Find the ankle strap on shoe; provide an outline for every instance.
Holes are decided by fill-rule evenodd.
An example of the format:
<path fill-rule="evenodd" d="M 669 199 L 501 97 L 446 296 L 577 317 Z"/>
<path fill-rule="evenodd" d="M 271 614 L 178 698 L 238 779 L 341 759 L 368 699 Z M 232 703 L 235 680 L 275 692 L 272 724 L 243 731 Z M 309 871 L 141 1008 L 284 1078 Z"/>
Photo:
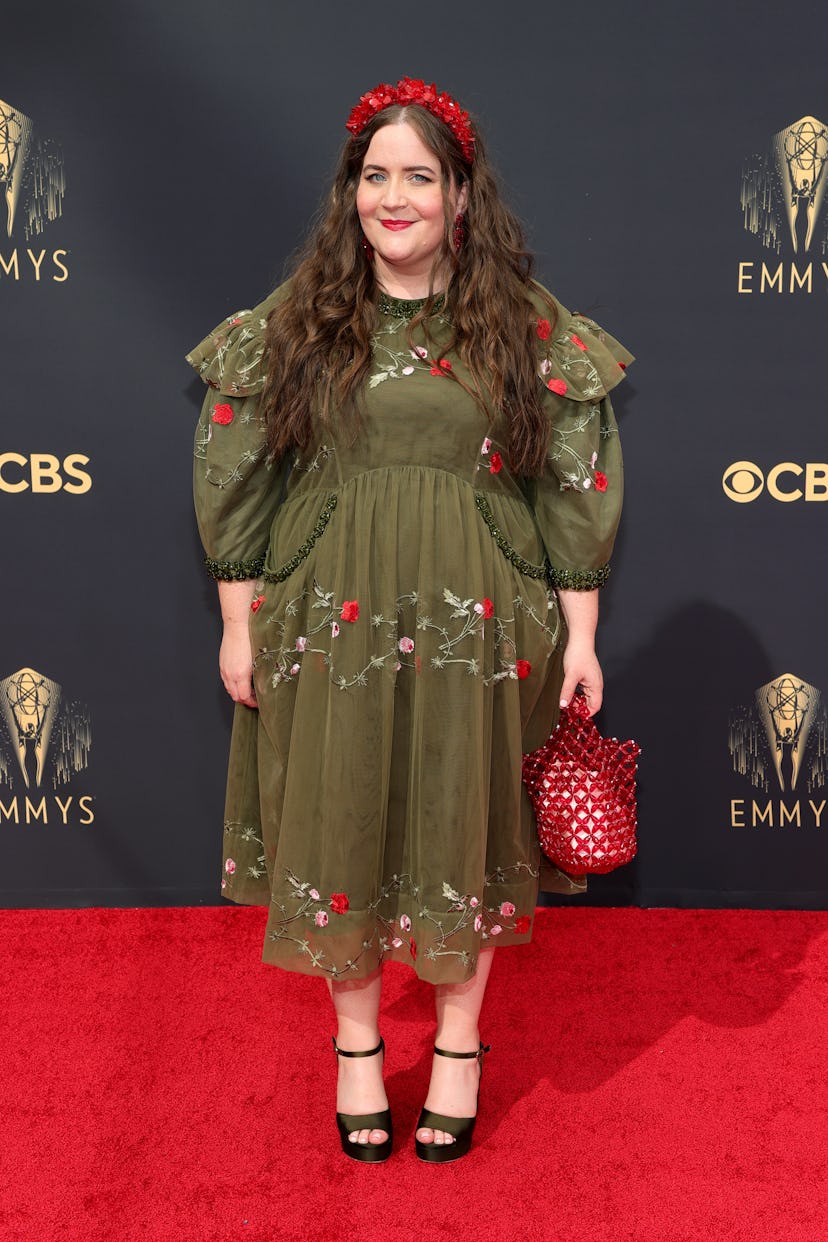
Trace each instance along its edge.
<path fill-rule="evenodd" d="M 375 1055 L 384 1049 L 384 1039 L 381 1037 L 378 1045 L 373 1049 L 366 1051 L 348 1051 L 340 1049 L 337 1044 L 335 1036 L 331 1038 L 335 1052 L 338 1056 L 351 1057 L 365 1057 Z"/>
<path fill-rule="evenodd" d="M 491 1045 L 484 1045 L 481 1040 L 479 1050 L 472 1052 L 455 1052 L 439 1048 L 435 1043 L 434 1048 L 434 1052 L 440 1055 L 447 1057 L 461 1059 L 468 1059 L 475 1058 L 482 1061 L 483 1055 L 491 1050 Z"/>

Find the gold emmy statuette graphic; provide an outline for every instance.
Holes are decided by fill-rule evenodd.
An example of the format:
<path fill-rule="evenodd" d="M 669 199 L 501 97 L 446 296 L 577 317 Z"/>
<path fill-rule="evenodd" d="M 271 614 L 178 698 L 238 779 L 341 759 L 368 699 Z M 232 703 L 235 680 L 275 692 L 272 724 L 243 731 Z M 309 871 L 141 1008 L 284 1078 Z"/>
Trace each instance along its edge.
<path fill-rule="evenodd" d="M 803 116 L 775 134 L 768 152 L 754 156 L 743 170 L 741 199 L 745 229 L 759 237 L 765 247 L 780 253 L 785 239 L 789 239 L 794 254 L 799 256 L 811 252 L 818 234 L 824 243 L 826 236 L 826 219 L 822 209 L 828 180 L 828 125 L 812 116 Z"/>
<path fill-rule="evenodd" d="M 4 679 L 0 684 L 0 710 L 4 716 L 26 787 L 30 788 L 41 785 L 51 735 L 61 698 L 61 686 L 31 668 L 24 668 Z"/>
<path fill-rule="evenodd" d="M 756 690 L 752 703 L 733 712 L 730 723 L 730 751 L 735 771 L 749 778 L 754 786 L 768 791 L 772 777 L 782 793 L 795 793 L 804 768 L 809 793 L 825 784 L 828 749 L 828 717 L 820 690 L 792 673 L 784 673 Z"/>
<path fill-rule="evenodd" d="M 42 233 L 46 224 L 61 216 L 65 184 L 62 152 L 52 140 L 38 138 L 33 120 L 9 103 L 0 99 L 0 188 L 5 206 L 5 233 L 10 239 L 18 221 L 22 218 L 24 238 L 28 240 Z"/>

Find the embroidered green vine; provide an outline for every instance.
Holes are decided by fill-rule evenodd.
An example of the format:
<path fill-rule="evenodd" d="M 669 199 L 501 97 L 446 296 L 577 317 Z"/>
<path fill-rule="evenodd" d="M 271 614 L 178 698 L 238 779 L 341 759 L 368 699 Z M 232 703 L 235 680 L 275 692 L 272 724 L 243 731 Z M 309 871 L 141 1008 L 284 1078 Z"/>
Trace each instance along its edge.
<path fill-rule="evenodd" d="M 338 498 L 337 493 L 331 493 L 321 511 L 317 520 L 308 537 L 289 561 L 275 571 L 262 573 L 261 578 L 270 583 L 280 583 L 285 581 L 302 563 L 308 556 L 316 543 L 323 533 L 337 504 Z"/>

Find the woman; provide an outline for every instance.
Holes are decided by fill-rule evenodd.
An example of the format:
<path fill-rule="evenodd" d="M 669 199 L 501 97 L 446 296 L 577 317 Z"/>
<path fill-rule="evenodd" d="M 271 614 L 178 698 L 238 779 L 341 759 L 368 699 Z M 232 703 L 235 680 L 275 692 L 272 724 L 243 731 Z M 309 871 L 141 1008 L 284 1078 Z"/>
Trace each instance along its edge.
<path fill-rule="evenodd" d="M 326 978 L 338 1021 L 338 1122 L 344 1152 L 362 1161 L 384 1160 L 392 1149 L 378 1021 L 383 960 L 405 961 L 435 986 L 437 1029 L 431 1083 L 416 1135 L 417 1154 L 431 1161 L 455 1160 L 470 1148 L 483 1052 L 477 1023 L 495 947 L 529 941 L 539 885 L 539 853 L 532 811 L 521 782 L 521 754 L 543 743 L 579 682 L 594 714 L 601 705 L 602 678 L 594 647 L 598 589 L 605 579 L 621 503 L 621 459 L 608 393 L 631 356 L 587 318 L 572 315 L 532 279 L 519 225 L 501 201 L 479 134 L 455 100 L 416 80 L 363 95 L 347 122 L 348 134 L 324 213 L 292 278 L 256 309 L 231 316 L 187 358 L 210 386 L 195 440 L 195 497 L 208 570 L 217 578 L 224 623 L 220 675 L 236 705 L 228 781 L 223 891 L 232 901 L 269 906 L 263 961 Z M 579 885 L 551 869 L 546 886 L 575 892 Z"/>

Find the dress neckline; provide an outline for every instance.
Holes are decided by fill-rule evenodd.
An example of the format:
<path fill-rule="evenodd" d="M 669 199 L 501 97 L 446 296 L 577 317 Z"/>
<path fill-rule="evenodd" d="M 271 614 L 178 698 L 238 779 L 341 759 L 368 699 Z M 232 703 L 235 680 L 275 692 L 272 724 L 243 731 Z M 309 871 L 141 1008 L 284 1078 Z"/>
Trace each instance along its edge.
<path fill-rule="evenodd" d="M 378 298 L 378 308 L 380 313 L 401 319 L 411 320 L 423 310 L 429 300 L 428 298 L 406 299 L 393 297 L 380 290 Z M 433 299 L 433 311 L 436 312 L 442 309 L 445 301 L 445 293 L 439 293 Z"/>

